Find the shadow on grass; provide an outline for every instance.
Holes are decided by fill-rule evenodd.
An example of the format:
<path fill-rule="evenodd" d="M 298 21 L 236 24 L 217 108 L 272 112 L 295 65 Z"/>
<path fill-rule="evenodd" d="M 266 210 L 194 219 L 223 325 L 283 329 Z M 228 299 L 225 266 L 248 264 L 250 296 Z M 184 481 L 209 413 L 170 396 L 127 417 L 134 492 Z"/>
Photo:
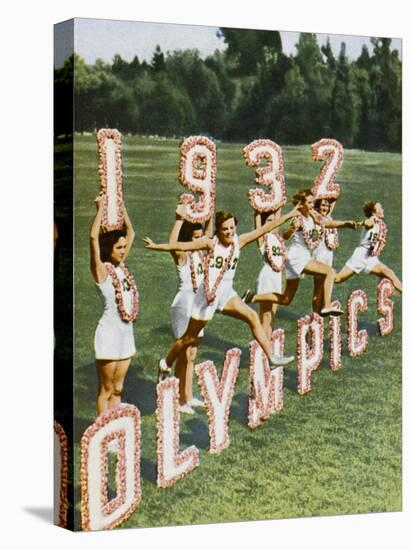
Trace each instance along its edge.
<path fill-rule="evenodd" d="M 198 418 L 191 418 L 185 422 L 185 431 L 181 431 L 180 437 L 181 443 L 185 445 L 194 445 L 197 447 L 205 450 L 209 448 L 210 444 L 208 426 L 207 420 L 202 420 Z M 187 430 L 189 427 L 189 431 Z"/>
<path fill-rule="evenodd" d="M 156 484 L 157 479 L 157 475 L 156 464 L 148 459 L 142 457 L 140 466 L 141 470 L 141 476 L 148 481 L 154 484 Z"/>

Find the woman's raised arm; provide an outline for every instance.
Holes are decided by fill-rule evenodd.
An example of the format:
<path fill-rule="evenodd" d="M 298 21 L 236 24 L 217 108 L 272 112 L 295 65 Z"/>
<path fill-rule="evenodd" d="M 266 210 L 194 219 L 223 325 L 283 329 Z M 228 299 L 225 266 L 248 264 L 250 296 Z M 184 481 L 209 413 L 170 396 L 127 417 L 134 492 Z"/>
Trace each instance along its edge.
<path fill-rule="evenodd" d="M 96 207 L 97 211 L 91 227 L 90 236 L 90 266 L 93 277 L 96 283 L 101 283 L 106 279 L 108 274 L 105 265 L 101 260 L 100 253 L 99 236 L 103 213 L 103 197 L 99 194 L 95 200 Z"/>
<path fill-rule="evenodd" d="M 299 214 L 299 210 L 295 207 L 290 212 L 285 215 L 275 219 L 273 222 L 267 223 L 259 228 L 252 231 L 248 233 L 243 234 L 239 236 L 239 243 L 240 249 L 267 233 L 278 227 L 288 220 L 295 217 Z"/>

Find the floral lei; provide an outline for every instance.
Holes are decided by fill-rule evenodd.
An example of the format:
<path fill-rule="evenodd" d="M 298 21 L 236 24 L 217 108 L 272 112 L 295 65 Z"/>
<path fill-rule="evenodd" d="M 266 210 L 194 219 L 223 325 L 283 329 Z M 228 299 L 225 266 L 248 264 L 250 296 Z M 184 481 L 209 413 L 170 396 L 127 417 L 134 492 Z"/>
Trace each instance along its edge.
<path fill-rule="evenodd" d="M 126 311 L 124 303 L 121 283 L 113 265 L 109 262 L 105 262 L 105 266 L 112 280 L 115 291 L 115 297 L 120 316 L 123 321 L 134 321 L 137 317 L 139 309 L 139 295 L 135 280 L 124 263 L 120 263 L 119 266 L 122 270 L 126 279 L 130 286 L 133 294 L 132 303 L 132 310 L 130 314 Z"/>
<path fill-rule="evenodd" d="M 231 264 L 235 249 L 235 245 L 233 242 L 230 246 L 230 251 L 229 256 L 225 259 L 224 264 L 220 269 L 220 273 L 215 282 L 211 290 L 209 286 L 210 282 L 209 277 L 210 261 L 214 254 L 214 248 L 207 253 L 204 257 L 204 283 L 205 295 L 209 303 L 213 303 L 216 298 L 216 293 L 219 286 L 222 280 L 224 275 L 228 269 Z M 214 243 L 217 244 L 217 239 Z"/>
<path fill-rule="evenodd" d="M 199 285 L 197 280 L 195 266 L 194 259 L 193 254 L 194 256 L 194 252 L 188 252 L 189 262 L 191 277 L 193 291 L 196 292 L 198 289 Z"/>
<path fill-rule="evenodd" d="M 325 226 L 324 230 L 325 236 L 325 243 L 327 247 L 331 250 L 337 249 L 339 246 L 339 234 L 337 228 L 326 228 Z M 327 219 L 332 220 L 331 216 L 326 216 L 325 219 Z"/>
<path fill-rule="evenodd" d="M 318 237 L 315 241 L 311 237 L 310 231 L 306 230 L 304 218 L 301 214 L 298 217 L 300 226 L 303 236 L 305 242 L 309 250 L 313 250 L 317 248 L 321 242 L 325 229 L 323 221 L 320 222 L 320 224 L 314 221 L 315 227 L 317 226 L 321 228 L 318 231 Z"/>
<path fill-rule="evenodd" d="M 378 225 L 379 231 L 376 241 L 371 244 L 370 253 L 371 256 L 379 256 L 382 252 L 385 246 L 386 242 L 387 231 L 387 227 L 385 223 L 382 218 L 380 218 L 373 216 L 374 223 Z"/>
<path fill-rule="evenodd" d="M 264 245 L 265 255 L 269 264 L 273 271 L 278 272 L 283 271 L 285 262 L 286 250 L 283 238 L 276 232 L 275 235 L 279 243 L 280 249 L 280 255 L 282 259 L 282 262 L 280 266 L 277 265 L 274 259 L 273 254 L 271 248 L 269 244 L 269 234 L 264 234 Z"/>

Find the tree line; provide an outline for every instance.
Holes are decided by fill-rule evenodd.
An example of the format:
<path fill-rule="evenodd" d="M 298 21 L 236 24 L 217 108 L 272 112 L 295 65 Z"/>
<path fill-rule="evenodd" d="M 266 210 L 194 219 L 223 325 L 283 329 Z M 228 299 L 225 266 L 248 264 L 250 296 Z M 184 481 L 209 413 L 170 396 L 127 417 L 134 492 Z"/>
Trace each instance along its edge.
<path fill-rule="evenodd" d="M 55 70 L 55 135 L 71 133 L 74 126 L 76 132 L 94 131 L 101 127 L 115 127 L 124 133 L 151 134 L 180 137 L 192 134 L 202 134 L 217 139 L 246 142 L 258 138 L 270 138 L 281 144 L 307 144 L 324 137 L 335 137 L 345 146 L 373 150 L 401 151 L 402 64 L 397 50 L 391 49 L 391 38 L 371 38 L 371 51 L 364 45 L 358 59 L 349 61 L 343 41 L 338 56 L 334 55 L 329 41 L 321 47 L 314 33 L 300 33 L 295 55 L 283 53 L 280 32 L 220 28 L 218 34 L 228 47 L 204 58 L 194 48 L 164 53 L 158 45 L 150 62 L 140 61 L 137 56 L 129 63 L 116 54 L 111 64 L 99 59 L 91 66 L 76 54 L 67 59 L 63 67 Z"/>

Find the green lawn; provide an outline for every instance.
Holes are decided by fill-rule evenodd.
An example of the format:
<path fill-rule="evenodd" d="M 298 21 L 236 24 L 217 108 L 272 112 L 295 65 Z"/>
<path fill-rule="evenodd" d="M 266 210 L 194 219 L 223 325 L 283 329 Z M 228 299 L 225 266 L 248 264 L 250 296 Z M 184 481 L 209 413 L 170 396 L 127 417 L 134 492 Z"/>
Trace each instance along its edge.
<path fill-rule="evenodd" d="M 124 400 L 137 406 L 142 414 L 142 500 L 140 506 L 121 527 L 137 527 L 401 510 L 401 301 L 395 296 L 395 331 L 384 339 L 377 334 L 376 288 L 377 278 L 361 275 L 336 288 L 334 294 L 344 305 L 352 289 L 363 288 L 368 295 L 369 309 L 362 316 L 361 327 L 369 329 L 368 351 L 359 358 L 349 358 L 344 344 L 343 368 L 336 372 L 329 370 L 327 350 L 322 365 L 312 376 L 312 392 L 303 398 L 296 393 L 297 376 L 296 363 L 285 371 L 284 409 L 255 431 L 247 428 L 248 344 L 251 339 L 248 326 L 219 314 L 210 322 L 197 361 L 212 359 L 220 372 L 226 350 L 237 345 L 242 351 L 241 368 L 231 410 L 229 448 L 219 455 L 210 455 L 206 412 L 181 419 L 181 446 L 197 445 L 201 452 L 200 467 L 168 489 L 158 489 L 155 480 L 156 443 L 155 384 L 158 361 L 172 341 L 168 309 L 176 289 L 175 269 L 170 255 L 145 250 L 141 240 L 145 234 L 158 241 L 165 241 L 174 219 L 174 210 L 183 188 L 176 182 L 179 154 L 178 141 L 123 137 L 124 189 L 127 207 L 136 231 L 136 242 L 127 263 L 138 283 L 141 308 L 135 327 L 137 351 L 126 380 Z M 96 377 L 93 350 L 94 331 L 103 308 L 89 272 L 88 233 L 95 210 L 93 200 L 99 188 L 95 137 L 75 137 L 75 245 L 75 316 L 75 396 L 76 418 L 75 428 L 77 459 L 75 474 L 77 497 L 79 493 L 79 442 L 82 434 L 95 418 Z M 337 180 L 341 185 L 341 199 L 333 214 L 337 218 L 362 218 L 362 203 L 369 198 L 383 202 L 389 230 L 387 244 L 382 259 L 401 275 L 401 158 L 399 154 L 375 153 L 347 150 Z M 244 144 L 218 143 L 217 209 L 230 209 L 239 219 L 239 233 L 252 228 L 252 212 L 247 199 L 247 191 L 253 185 L 254 171 L 245 165 L 241 152 Z M 300 187 L 310 187 L 322 164 L 312 162 L 309 146 L 283 147 L 288 198 Z M 279 311 L 276 325 L 286 330 L 286 353 L 296 354 L 297 319 L 311 311 L 312 279 L 306 276 L 292 305 Z M 256 246 L 252 243 L 242 254 L 235 282 L 237 292 L 254 285 L 262 263 Z M 340 269 L 359 241 L 359 231 L 341 230 L 341 247 L 335 253 L 335 267 Z M 77 503 L 76 516 L 79 522 L 79 507 Z"/>

